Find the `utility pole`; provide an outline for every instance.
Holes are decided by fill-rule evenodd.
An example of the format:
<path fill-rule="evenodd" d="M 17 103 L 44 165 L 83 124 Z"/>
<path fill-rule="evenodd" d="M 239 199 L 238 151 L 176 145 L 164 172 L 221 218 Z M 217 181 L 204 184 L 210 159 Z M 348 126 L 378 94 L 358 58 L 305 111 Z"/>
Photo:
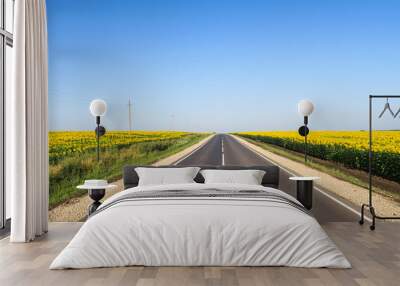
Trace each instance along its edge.
<path fill-rule="evenodd" d="M 175 118 L 174 114 L 169 115 L 171 116 L 171 131 L 175 130 L 174 129 L 174 118 Z"/>
<path fill-rule="evenodd" d="M 129 97 L 128 104 L 128 109 L 129 115 L 128 113 L 129 119 L 128 117 L 129 123 L 129 131 L 133 130 L 132 129 L 132 118 L 131 111 L 132 111 L 131 109 L 132 105 L 131 100 Z"/>

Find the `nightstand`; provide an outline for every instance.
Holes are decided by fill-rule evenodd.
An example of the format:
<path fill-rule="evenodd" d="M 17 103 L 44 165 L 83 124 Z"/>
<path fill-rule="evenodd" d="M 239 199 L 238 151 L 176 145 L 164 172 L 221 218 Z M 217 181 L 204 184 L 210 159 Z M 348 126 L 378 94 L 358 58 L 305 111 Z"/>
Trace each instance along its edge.
<path fill-rule="evenodd" d="M 289 179 L 293 181 L 296 181 L 297 186 L 296 193 L 297 200 L 302 203 L 304 207 L 310 210 L 312 209 L 313 195 L 313 181 L 321 178 L 317 177 L 290 177 Z"/>
<path fill-rule="evenodd" d="M 105 196 L 105 193 L 107 189 L 115 188 L 117 186 L 115 185 L 110 184 L 105 180 L 85 180 L 85 184 L 77 186 L 78 189 L 84 189 L 88 190 L 88 194 L 89 196 L 93 201 L 93 202 L 88 208 L 88 212 L 89 216 L 97 210 L 97 209 L 101 204 L 100 200 Z"/>

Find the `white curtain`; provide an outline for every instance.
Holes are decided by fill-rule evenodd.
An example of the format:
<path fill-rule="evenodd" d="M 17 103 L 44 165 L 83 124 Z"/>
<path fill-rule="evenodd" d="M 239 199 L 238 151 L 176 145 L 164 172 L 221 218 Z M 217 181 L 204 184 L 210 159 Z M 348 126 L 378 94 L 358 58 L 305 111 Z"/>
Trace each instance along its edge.
<path fill-rule="evenodd" d="M 13 89 L 10 100 L 10 109 L 5 113 L 9 128 L 5 131 L 8 137 L 6 148 L 7 152 L 6 163 L 9 170 L 8 175 L 9 185 L 11 189 L 11 233 L 10 242 L 26 242 L 30 241 L 46 232 L 48 228 L 48 122 L 47 115 L 48 79 L 46 4 L 44 0 L 15 0 L 14 37 L 14 56 Z"/>

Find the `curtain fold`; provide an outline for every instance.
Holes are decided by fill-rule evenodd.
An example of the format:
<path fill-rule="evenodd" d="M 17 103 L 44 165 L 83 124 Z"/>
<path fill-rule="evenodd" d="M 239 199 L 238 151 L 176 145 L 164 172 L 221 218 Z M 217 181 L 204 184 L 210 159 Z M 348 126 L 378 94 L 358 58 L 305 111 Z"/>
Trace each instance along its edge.
<path fill-rule="evenodd" d="M 9 176 L 11 192 L 11 231 L 10 242 L 28 242 L 48 231 L 48 121 L 47 116 L 48 80 L 47 37 L 46 6 L 45 0 L 17 0 L 15 4 L 14 33 L 14 56 L 13 89 L 10 100 L 11 109 L 6 115 L 10 128 L 5 133 L 10 136 L 9 145 L 5 147 L 9 155 L 6 159 L 6 164 L 10 169 Z"/>

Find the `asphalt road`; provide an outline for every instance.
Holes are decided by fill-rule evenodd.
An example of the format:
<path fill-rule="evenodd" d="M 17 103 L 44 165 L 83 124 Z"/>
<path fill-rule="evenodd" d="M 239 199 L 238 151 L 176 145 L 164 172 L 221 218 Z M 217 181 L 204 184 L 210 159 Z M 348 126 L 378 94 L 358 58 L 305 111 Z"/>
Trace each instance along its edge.
<path fill-rule="evenodd" d="M 206 165 L 238 165 L 242 166 L 257 165 L 273 165 L 273 163 L 267 160 L 240 143 L 234 138 L 228 135 L 222 134 L 218 134 L 211 139 L 204 145 L 184 159 L 179 161 L 177 165 L 185 166 Z M 321 223 L 329 222 L 348 221 L 359 221 L 358 215 L 351 211 L 340 203 L 339 204 L 338 200 L 349 206 L 348 202 L 344 202 L 333 196 L 335 200 L 314 188 L 313 193 L 313 207 L 312 211 L 317 220 Z M 293 175 L 281 169 L 280 174 L 280 182 L 279 189 L 295 197 L 296 187 L 296 183 L 288 179 Z"/>

